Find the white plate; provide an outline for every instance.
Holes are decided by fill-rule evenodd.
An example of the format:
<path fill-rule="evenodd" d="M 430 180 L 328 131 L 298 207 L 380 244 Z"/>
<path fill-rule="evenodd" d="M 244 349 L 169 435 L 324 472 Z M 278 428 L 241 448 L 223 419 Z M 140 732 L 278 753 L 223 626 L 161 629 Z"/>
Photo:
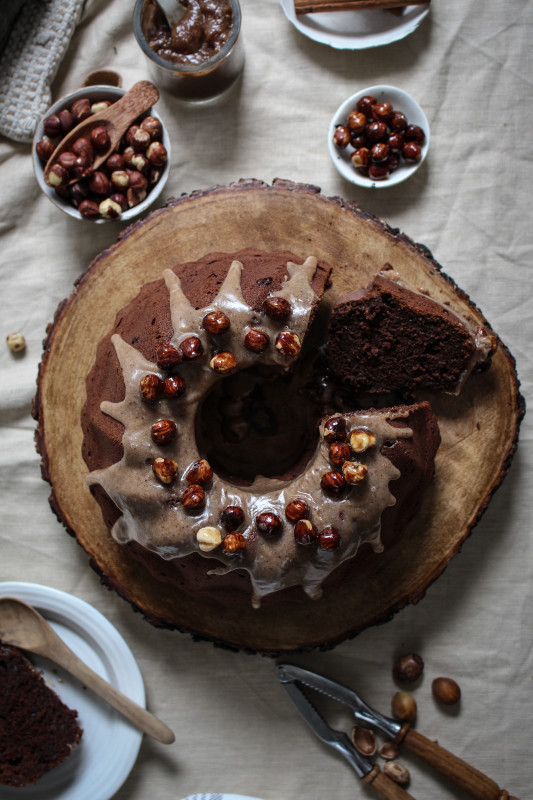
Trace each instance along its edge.
<path fill-rule="evenodd" d="M 429 123 L 424 112 L 418 103 L 406 92 L 396 87 L 385 85 L 376 85 L 361 90 L 347 98 L 339 107 L 332 118 L 328 130 L 328 148 L 331 159 L 336 169 L 346 180 L 361 187 L 374 189 L 391 187 L 400 183 L 412 176 L 421 166 L 427 155 L 430 142 L 430 134 Z M 391 103 L 394 110 L 402 112 L 406 115 L 408 124 L 418 125 L 425 132 L 425 141 L 422 146 L 421 159 L 415 163 L 408 163 L 401 160 L 399 167 L 384 180 L 377 181 L 365 176 L 352 166 L 350 157 L 354 149 L 349 145 L 345 149 L 341 149 L 336 146 L 333 139 L 335 130 L 338 125 L 344 123 L 349 112 L 356 108 L 358 102 L 364 95 L 373 95 L 378 101 L 387 101 Z"/>
<path fill-rule="evenodd" d="M 402 39 L 415 31 L 429 12 L 429 4 L 405 7 L 402 15 L 397 16 L 383 9 L 354 11 L 330 12 L 321 12 L 312 14 L 296 15 L 294 8 L 294 0 L 279 0 L 288 20 L 304 35 L 316 41 L 338 49 L 365 49 L 385 45 Z"/>
<path fill-rule="evenodd" d="M 23 788 L 0 787 L 0 800 L 10 800 L 14 798 L 44 800 L 109 800 L 118 790 L 129 774 L 136 760 L 143 735 L 106 703 L 61 669 L 45 659 L 30 654 L 31 662 L 41 670 L 46 681 L 68 706 L 79 711 L 79 722 L 84 731 L 80 744 L 66 761 L 43 776 L 36 784 Z M 70 648 L 96 672 L 137 703 L 145 706 L 145 692 L 142 677 L 133 655 L 118 631 L 95 609 L 80 599 L 55 589 L 37 584 L 4 581 L 0 586 L 0 596 L 12 596 L 31 604 L 42 614 Z"/>

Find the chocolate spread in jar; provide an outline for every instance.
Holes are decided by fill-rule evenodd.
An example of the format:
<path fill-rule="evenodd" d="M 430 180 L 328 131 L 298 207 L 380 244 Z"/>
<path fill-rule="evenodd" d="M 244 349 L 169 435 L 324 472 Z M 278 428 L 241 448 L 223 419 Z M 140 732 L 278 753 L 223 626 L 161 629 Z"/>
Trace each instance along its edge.
<path fill-rule="evenodd" d="M 233 14 L 230 0 L 183 0 L 181 4 L 187 7 L 183 16 L 174 27 L 170 30 L 162 14 L 156 8 L 151 16 L 149 28 L 145 33 L 148 44 L 158 56 L 179 65 L 192 66 L 204 63 L 220 52 L 230 37 L 233 26 Z"/>

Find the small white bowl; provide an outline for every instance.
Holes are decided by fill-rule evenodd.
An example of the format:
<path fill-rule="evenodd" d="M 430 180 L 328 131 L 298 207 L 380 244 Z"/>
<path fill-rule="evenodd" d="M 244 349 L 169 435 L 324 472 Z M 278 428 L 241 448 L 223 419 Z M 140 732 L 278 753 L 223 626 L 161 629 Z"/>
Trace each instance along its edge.
<path fill-rule="evenodd" d="M 168 153 L 166 165 L 159 180 L 147 194 L 146 198 L 140 203 L 124 212 L 114 220 L 110 220 L 103 217 L 92 219 L 85 219 L 69 200 L 60 196 L 52 187 L 48 186 L 44 180 L 44 166 L 36 152 L 36 145 L 44 136 L 44 121 L 48 116 L 66 108 L 70 108 L 77 99 L 88 97 L 91 101 L 104 100 L 116 101 L 126 93 L 124 89 L 116 86 L 104 85 L 91 85 L 79 89 L 65 96 L 54 103 L 45 113 L 39 123 L 35 132 L 32 147 L 32 153 L 34 172 L 41 189 L 54 205 L 73 218 L 93 223 L 116 222 L 129 221 L 143 213 L 157 198 L 161 193 L 166 183 L 170 168 L 170 141 L 164 124 L 156 112 L 152 108 L 149 113 L 161 121 L 163 128 L 162 141 Z"/>
<path fill-rule="evenodd" d="M 397 185 L 413 175 L 419 168 L 427 156 L 430 140 L 429 123 L 421 107 L 408 93 L 398 88 L 387 85 L 377 85 L 363 89 L 345 100 L 338 108 L 331 121 L 328 132 L 328 148 L 333 164 L 341 175 L 350 182 L 359 186 L 367 188 L 385 188 Z M 393 110 L 402 112 L 406 115 L 408 124 L 418 125 L 425 132 L 425 141 L 422 147 L 421 157 L 417 163 L 409 163 L 400 158 L 400 165 L 383 180 L 374 180 L 362 174 L 351 162 L 351 156 L 353 149 L 350 144 L 345 149 L 338 148 L 334 142 L 334 134 L 337 127 L 346 123 L 346 119 L 349 113 L 356 108 L 358 101 L 366 95 L 373 95 L 378 102 L 387 101 L 391 103 Z"/>

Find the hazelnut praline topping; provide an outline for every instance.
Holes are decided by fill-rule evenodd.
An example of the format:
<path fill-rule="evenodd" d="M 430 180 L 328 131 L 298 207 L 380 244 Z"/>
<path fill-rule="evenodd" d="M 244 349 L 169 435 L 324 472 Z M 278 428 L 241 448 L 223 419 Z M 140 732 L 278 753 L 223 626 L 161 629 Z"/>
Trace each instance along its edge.
<path fill-rule="evenodd" d="M 185 393 L 186 387 L 184 379 L 179 375 L 172 375 L 164 379 L 163 386 L 163 393 L 166 398 L 171 399 L 178 399 Z"/>
<path fill-rule="evenodd" d="M 333 497 L 339 497 L 344 491 L 346 484 L 344 477 L 339 472 L 331 471 L 324 474 L 321 479 L 321 488 L 329 495 Z"/>
<path fill-rule="evenodd" d="M 148 403 L 155 403 L 159 397 L 163 389 L 163 382 L 158 375 L 152 373 L 144 376 L 143 377 L 140 382 L 140 394 L 143 400 Z"/>
<path fill-rule="evenodd" d="M 237 365 L 236 359 L 233 353 L 227 352 L 220 352 L 213 356 L 210 361 L 210 368 L 216 373 L 224 375 L 229 373 L 235 369 Z"/>
<path fill-rule="evenodd" d="M 222 547 L 225 555 L 237 555 L 245 550 L 246 546 L 246 540 L 242 534 L 238 532 L 227 533 L 223 540 Z"/>
<path fill-rule="evenodd" d="M 290 522 L 296 522 L 299 520 L 307 518 L 310 516 L 310 509 L 306 502 L 300 498 L 295 498 L 288 503 L 285 508 L 285 515 Z"/>
<path fill-rule="evenodd" d="M 222 511 L 220 519 L 221 524 L 228 532 L 232 532 L 236 530 L 244 523 L 245 517 L 242 507 L 233 505 L 234 506 L 228 506 Z"/>
<path fill-rule="evenodd" d="M 283 355 L 294 357 L 298 355 L 301 349 L 301 343 L 298 335 L 294 332 L 286 330 L 288 331 L 282 331 L 276 336 L 275 347 Z"/>
<path fill-rule="evenodd" d="M 324 426 L 324 440 L 329 443 L 336 442 L 342 442 L 346 441 L 347 433 L 346 420 L 340 416 L 335 416 L 327 420 Z"/>
<path fill-rule="evenodd" d="M 336 528 L 332 526 L 328 526 L 318 533 L 318 544 L 321 549 L 326 550 L 335 550 L 341 545 L 341 538 L 340 534 Z"/>
<path fill-rule="evenodd" d="M 262 353 L 268 346 L 270 339 L 267 333 L 257 329 L 251 329 L 246 335 L 244 341 L 245 347 L 252 352 L 257 353 Z"/>
<path fill-rule="evenodd" d="M 189 336 L 181 342 L 180 349 L 185 360 L 193 360 L 203 356 L 203 346 L 201 340 L 196 336 Z"/>
<path fill-rule="evenodd" d="M 222 535 L 218 528 L 211 526 L 206 526 L 197 530 L 196 537 L 200 550 L 204 552 L 209 552 L 217 548 L 222 543 Z"/>
<path fill-rule="evenodd" d="M 342 472 L 345 482 L 351 485 L 355 485 L 361 482 L 366 478 L 368 471 L 368 467 L 364 464 L 352 461 L 345 461 L 342 465 Z"/>
<path fill-rule="evenodd" d="M 181 502 L 184 508 L 188 510 L 195 510 L 203 508 L 206 502 L 205 492 L 202 486 L 196 484 L 192 484 L 182 493 Z"/>

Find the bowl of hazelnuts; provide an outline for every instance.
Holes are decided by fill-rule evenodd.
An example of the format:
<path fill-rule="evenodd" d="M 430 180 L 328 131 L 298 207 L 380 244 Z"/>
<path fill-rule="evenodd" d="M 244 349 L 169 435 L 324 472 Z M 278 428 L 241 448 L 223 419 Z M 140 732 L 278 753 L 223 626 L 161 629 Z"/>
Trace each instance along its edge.
<path fill-rule="evenodd" d="M 167 180 L 170 164 L 170 144 L 167 132 L 159 116 L 152 108 L 135 120 L 125 133 L 118 145 L 95 170 L 92 164 L 108 145 L 105 127 L 95 126 L 88 135 L 75 140 L 70 147 L 59 155 L 52 174 L 45 181 L 45 167 L 63 138 L 80 123 L 110 106 L 126 93 L 122 88 L 104 85 L 93 85 L 78 90 L 60 99 L 48 109 L 36 129 L 32 148 L 34 171 L 41 189 L 56 206 L 73 218 L 101 223 L 111 220 L 128 221 L 145 211 L 161 193 Z"/>
<path fill-rule="evenodd" d="M 378 85 L 364 89 L 348 98 L 340 105 L 331 121 L 328 132 L 328 148 L 333 163 L 340 174 L 350 182 L 366 188 L 385 188 L 402 182 L 413 175 L 426 158 L 429 146 L 430 136 L 428 120 L 419 104 L 406 91 L 387 85 Z"/>

